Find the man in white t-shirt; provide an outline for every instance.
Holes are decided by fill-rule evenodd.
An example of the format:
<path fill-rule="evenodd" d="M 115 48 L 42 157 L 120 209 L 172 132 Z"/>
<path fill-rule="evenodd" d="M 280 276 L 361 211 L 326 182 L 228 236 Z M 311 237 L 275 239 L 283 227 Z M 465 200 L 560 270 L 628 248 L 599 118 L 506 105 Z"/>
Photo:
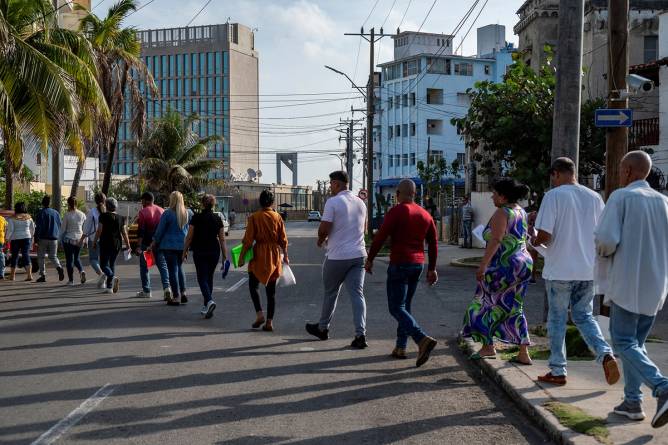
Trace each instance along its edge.
<path fill-rule="evenodd" d="M 329 175 L 332 195 L 326 202 L 318 233 L 318 247 L 326 247 L 326 256 L 323 267 L 324 298 L 321 317 L 319 323 L 306 323 L 307 332 L 323 340 L 328 339 L 328 331 L 336 306 L 341 287 L 344 283 L 351 298 L 355 328 L 355 338 L 350 346 L 360 349 L 366 348 L 366 306 L 363 291 L 365 273 L 364 268 L 366 253 L 364 236 L 366 224 L 366 207 L 363 201 L 353 194 L 348 188 L 349 179 L 347 173 L 338 170 Z"/>
<path fill-rule="evenodd" d="M 594 232 L 604 208 L 604 204 L 600 196 L 592 190 L 578 184 L 575 164 L 571 159 L 562 157 L 555 160 L 550 169 L 550 176 L 553 187 L 543 198 L 535 224 L 538 234 L 533 241 L 534 245 L 547 244 L 543 277 L 546 281 L 549 308 L 547 325 L 551 351 L 549 362 L 550 372 L 537 378 L 541 382 L 562 385 L 566 385 L 566 355 L 565 338 L 569 307 L 571 311 L 571 317 L 589 348 L 596 354 L 598 362 L 602 364 L 607 382 L 612 385 L 619 380 L 620 375 L 617 363 L 608 344 L 603 337 L 599 326 L 593 316 L 595 247 Z"/>

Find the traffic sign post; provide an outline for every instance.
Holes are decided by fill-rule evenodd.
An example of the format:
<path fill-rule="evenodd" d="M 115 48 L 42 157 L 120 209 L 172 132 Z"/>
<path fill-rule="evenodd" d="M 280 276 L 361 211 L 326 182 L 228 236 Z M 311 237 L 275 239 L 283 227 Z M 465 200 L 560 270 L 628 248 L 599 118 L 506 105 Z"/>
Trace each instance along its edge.
<path fill-rule="evenodd" d="M 633 122 L 633 111 L 630 109 L 597 109 L 595 112 L 595 126 L 601 128 L 627 127 L 631 127 Z"/>

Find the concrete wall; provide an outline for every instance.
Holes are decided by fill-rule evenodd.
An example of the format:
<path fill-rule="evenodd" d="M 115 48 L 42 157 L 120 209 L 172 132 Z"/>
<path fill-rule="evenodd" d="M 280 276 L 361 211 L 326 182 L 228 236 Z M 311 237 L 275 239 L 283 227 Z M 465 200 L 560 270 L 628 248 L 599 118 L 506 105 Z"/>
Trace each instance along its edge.
<path fill-rule="evenodd" d="M 230 62 L 230 142 L 230 163 L 231 173 L 235 176 L 244 175 L 249 168 L 255 170 L 259 170 L 259 103 L 258 99 L 259 87 L 259 63 L 256 51 L 247 51 L 251 47 L 252 32 L 247 28 L 238 26 L 239 45 L 230 44 L 229 58 Z M 235 103 L 234 97 L 243 97 L 243 102 Z"/>

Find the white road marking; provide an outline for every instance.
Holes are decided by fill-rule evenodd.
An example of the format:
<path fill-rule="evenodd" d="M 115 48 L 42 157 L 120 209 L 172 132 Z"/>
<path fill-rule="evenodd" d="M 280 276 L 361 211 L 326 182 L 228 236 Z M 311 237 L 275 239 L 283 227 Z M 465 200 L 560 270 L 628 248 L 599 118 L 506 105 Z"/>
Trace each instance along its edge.
<path fill-rule="evenodd" d="M 242 285 L 248 281 L 248 278 L 246 277 L 244 278 L 243 278 L 226 290 L 225 292 L 233 292 L 240 288 Z"/>
<path fill-rule="evenodd" d="M 307 351 L 315 351 L 315 348 L 311 347 L 300 347 L 299 350 L 302 351 L 306 352 Z"/>
<path fill-rule="evenodd" d="M 115 388 L 108 383 L 103 386 L 79 406 L 37 439 L 30 445 L 48 445 L 55 442 L 72 427 L 76 425 L 86 415 L 94 409 L 105 399 L 112 394 Z"/>

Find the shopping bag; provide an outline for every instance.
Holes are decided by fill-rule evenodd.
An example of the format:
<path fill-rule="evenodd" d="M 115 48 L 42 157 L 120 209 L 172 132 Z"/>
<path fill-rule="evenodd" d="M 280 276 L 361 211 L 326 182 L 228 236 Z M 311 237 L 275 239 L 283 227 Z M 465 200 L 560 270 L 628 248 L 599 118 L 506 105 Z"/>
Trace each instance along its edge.
<path fill-rule="evenodd" d="M 223 264 L 222 268 L 221 269 L 221 273 L 222 279 L 226 279 L 227 276 L 229 272 L 230 266 L 231 263 L 230 263 L 229 259 L 226 259 Z"/>
<path fill-rule="evenodd" d="M 231 249 L 232 263 L 236 269 L 239 267 L 238 264 L 243 246 L 244 245 L 240 244 Z M 253 258 L 253 249 L 251 248 L 246 251 L 244 259 L 245 264 L 248 264 Z"/>
<path fill-rule="evenodd" d="M 143 256 L 147 266 L 149 269 L 155 265 L 155 258 L 152 252 L 153 251 L 143 251 Z"/>
<path fill-rule="evenodd" d="M 125 252 L 124 257 L 125 261 L 130 261 L 132 258 L 132 252 L 130 248 L 128 248 Z"/>
<path fill-rule="evenodd" d="M 287 287 L 291 286 L 296 285 L 296 280 L 294 275 L 289 265 L 284 263 L 282 266 L 282 272 L 280 276 L 277 281 L 277 287 Z"/>

